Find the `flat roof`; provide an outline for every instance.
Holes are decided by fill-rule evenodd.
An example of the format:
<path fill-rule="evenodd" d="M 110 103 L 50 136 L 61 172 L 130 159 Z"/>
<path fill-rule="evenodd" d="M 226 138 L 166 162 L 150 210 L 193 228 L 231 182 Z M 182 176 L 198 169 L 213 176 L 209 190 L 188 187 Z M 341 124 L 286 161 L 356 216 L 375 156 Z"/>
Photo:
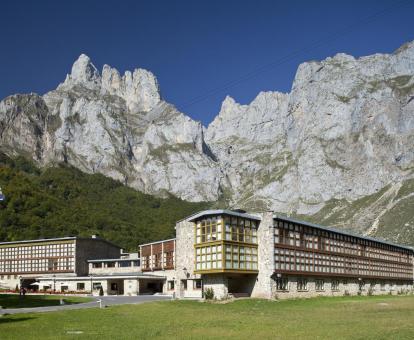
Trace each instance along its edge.
<path fill-rule="evenodd" d="M 47 281 L 51 282 L 56 281 L 70 281 L 87 280 L 104 279 L 127 278 L 143 278 L 160 279 L 164 279 L 167 277 L 159 275 L 147 274 L 140 272 L 135 272 L 131 273 L 127 273 L 107 274 L 96 275 L 82 276 L 77 276 L 67 277 L 63 276 L 59 277 L 39 277 L 35 279 L 38 281 Z"/>
<path fill-rule="evenodd" d="M 203 216 L 216 215 L 228 215 L 240 217 L 254 220 L 259 221 L 262 219 L 258 216 L 246 213 L 239 212 L 231 210 L 223 209 L 220 209 L 216 210 L 205 210 L 195 214 L 191 215 L 184 220 L 193 221 Z"/>
<path fill-rule="evenodd" d="M 128 261 L 137 261 L 141 259 L 139 258 L 131 258 L 127 259 L 117 258 L 115 259 L 98 259 L 88 260 L 86 261 L 91 263 L 102 262 L 111 262 Z"/>
<path fill-rule="evenodd" d="M 43 242 L 53 242 L 60 241 L 79 240 L 92 240 L 97 241 L 104 242 L 120 249 L 122 249 L 123 248 L 105 239 L 98 237 L 86 237 L 72 236 L 68 236 L 70 237 L 49 238 L 38 239 L 26 240 L 14 241 L 0 242 L 0 246 L 3 245 L 24 244 L 36 243 Z"/>
<path fill-rule="evenodd" d="M 4 242 L 0 242 L 0 245 L 17 244 L 22 243 L 26 243 L 45 242 L 61 241 L 70 240 L 74 240 L 78 238 L 79 237 L 72 236 L 74 237 L 69 237 L 51 238 L 38 239 L 30 240 L 10 241 Z"/>
<path fill-rule="evenodd" d="M 161 240 L 148 243 L 143 244 L 139 244 L 139 247 L 144 246 L 146 246 L 154 244 L 162 243 L 170 241 L 174 241 L 177 239 L 175 238 L 170 238 L 172 239 Z"/>
<path fill-rule="evenodd" d="M 414 247 L 405 246 L 401 245 L 391 242 L 370 237 L 361 235 L 347 231 L 334 228 L 330 227 L 323 226 L 309 222 L 303 221 L 281 215 L 274 214 L 273 218 L 285 221 L 315 228 L 326 231 L 334 232 L 335 233 L 358 238 L 367 240 L 379 243 L 385 244 L 396 247 L 412 251 L 414 251 Z"/>

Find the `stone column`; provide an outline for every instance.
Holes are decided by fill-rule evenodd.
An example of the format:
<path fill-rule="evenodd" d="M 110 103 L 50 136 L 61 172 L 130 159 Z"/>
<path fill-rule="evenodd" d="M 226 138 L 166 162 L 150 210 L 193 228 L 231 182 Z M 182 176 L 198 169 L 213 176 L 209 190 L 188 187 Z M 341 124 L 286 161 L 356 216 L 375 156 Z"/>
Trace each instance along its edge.
<path fill-rule="evenodd" d="M 175 249 L 176 253 L 175 255 L 176 261 L 175 276 L 176 282 L 175 289 L 176 297 L 181 299 L 184 295 L 184 291 L 181 284 L 181 280 L 185 280 L 189 278 L 195 278 L 200 276 L 194 275 L 195 265 L 195 252 L 194 248 L 195 240 L 195 234 L 194 223 L 184 220 L 176 223 L 176 245 Z"/>
<path fill-rule="evenodd" d="M 271 277 L 275 270 L 274 257 L 274 235 L 273 212 L 269 211 L 262 214 L 262 220 L 259 225 L 257 234 L 258 238 L 258 268 L 259 272 L 257 276 L 256 282 L 252 293 L 252 297 L 268 298 L 268 299 L 273 297 L 273 280 Z"/>

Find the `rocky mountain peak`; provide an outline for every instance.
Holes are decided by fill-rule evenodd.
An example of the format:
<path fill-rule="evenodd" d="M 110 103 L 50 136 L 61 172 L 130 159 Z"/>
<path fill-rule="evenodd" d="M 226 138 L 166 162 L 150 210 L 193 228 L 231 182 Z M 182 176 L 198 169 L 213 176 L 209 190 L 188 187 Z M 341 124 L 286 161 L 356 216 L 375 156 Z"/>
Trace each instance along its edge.
<path fill-rule="evenodd" d="M 87 86 L 95 85 L 100 84 L 101 78 L 99 72 L 90 59 L 87 55 L 81 54 L 77 60 L 74 63 L 71 70 L 71 74 L 69 75 L 69 79 L 74 83 L 81 83 Z"/>
<path fill-rule="evenodd" d="M 126 103 L 127 109 L 131 112 L 149 112 L 161 101 L 161 97 L 158 82 L 153 73 L 144 69 L 139 68 L 132 71 L 126 71 L 122 77 L 118 70 L 106 64 L 102 68 L 102 76 L 86 54 L 81 54 L 78 59 L 74 62 L 71 72 L 66 78 L 63 84 L 58 87 L 58 90 L 71 91 L 76 85 L 80 85 L 88 89 L 96 90 L 103 95 L 108 94 L 122 98 Z"/>

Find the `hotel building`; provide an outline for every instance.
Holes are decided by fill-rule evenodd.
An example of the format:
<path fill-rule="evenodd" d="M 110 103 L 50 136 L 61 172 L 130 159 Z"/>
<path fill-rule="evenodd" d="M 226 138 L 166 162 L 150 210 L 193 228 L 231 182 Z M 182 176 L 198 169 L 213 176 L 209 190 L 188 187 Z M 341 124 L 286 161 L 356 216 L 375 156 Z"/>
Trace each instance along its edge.
<path fill-rule="evenodd" d="M 248 214 L 242 211 L 218 210 L 208 210 L 196 214 L 176 223 L 176 293 L 178 297 L 185 296 L 185 290 L 182 283 L 187 279 L 201 281 L 202 291 L 211 288 L 218 299 L 231 295 L 270 298 L 301 297 L 322 295 L 381 294 L 413 291 L 413 252 L 412 248 L 313 224 L 277 215 L 272 212 L 266 212 L 258 214 Z"/>
<path fill-rule="evenodd" d="M 370 294 L 394 294 L 413 290 L 413 248 L 384 241 L 285 217 L 269 212 L 251 214 L 238 210 L 205 210 L 186 218 L 176 223 L 176 238 L 138 245 L 138 253 L 126 255 L 121 253 L 119 248 L 103 240 L 95 239 L 64 238 L 60 239 L 0 243 L 0 274 L 2 278 L 7 277 L 13 288 L 19 281 L 20 276 L 24 279 L 23 283 L 37 281 L 40 288 L 62 291 L 74 291 L 97 294 L 102 289 L 105 295 L 129 295 L 163 293 L 172 295 L 178 298 L 201 298 L 207 289 L 212 289 L 216 298 L 225 298 L 229 296 L 246 296 L 266 298 L 276 298 Z"/>

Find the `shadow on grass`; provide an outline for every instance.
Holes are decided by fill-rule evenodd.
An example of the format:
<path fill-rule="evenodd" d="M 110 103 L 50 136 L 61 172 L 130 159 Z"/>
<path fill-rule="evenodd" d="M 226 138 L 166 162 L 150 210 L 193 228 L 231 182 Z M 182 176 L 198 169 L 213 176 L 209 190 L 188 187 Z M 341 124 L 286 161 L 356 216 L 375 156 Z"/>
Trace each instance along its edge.
<path fill-rule="evenodd" d="M 35 317 L 11 317 L 7 314 L 2 314 L 4 315 L 0 315 L 0 325 L 8 323 L 18 322 L 23 321 L 32 320 L 30 319 L 35 319 Z"/>
<path fill-rule="evenodd" d="M 61 304 L 60 301 L 62 299 L 65 305 L 79 304 L 80 303 L 89 302 L 89 299 L 83 298 L 79 299 L 76 297 L 70 297 L 54 295 L 31 295 L 21 296 L 14 294 L 0 294 L 0 305 L 5 309 L 25 308 L 46 307 L 58 306 Z"/>

